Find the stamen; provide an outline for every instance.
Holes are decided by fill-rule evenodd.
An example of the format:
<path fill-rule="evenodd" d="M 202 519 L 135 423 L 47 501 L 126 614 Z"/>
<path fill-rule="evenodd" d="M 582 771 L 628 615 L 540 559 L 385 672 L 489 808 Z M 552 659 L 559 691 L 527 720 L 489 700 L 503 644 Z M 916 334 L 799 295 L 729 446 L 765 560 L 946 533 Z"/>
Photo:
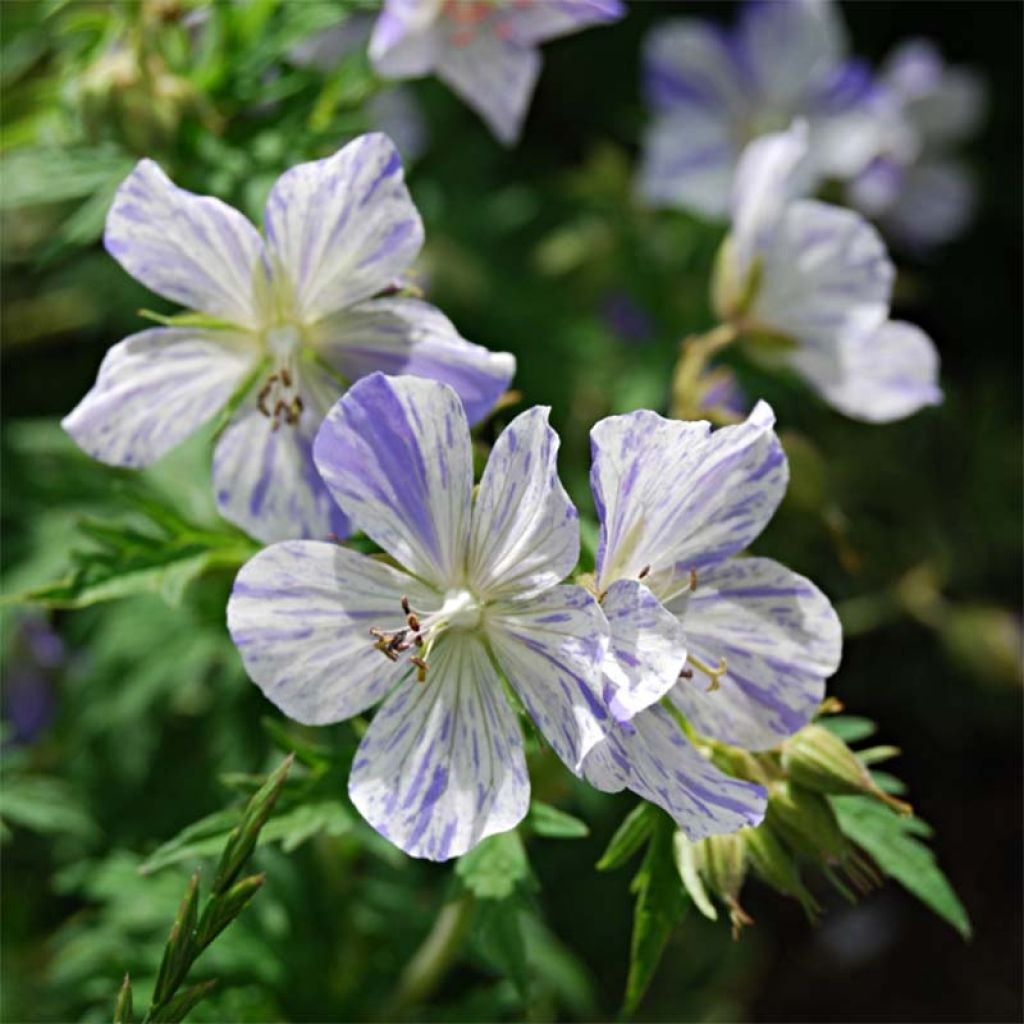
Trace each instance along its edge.
<path fill-rule="evenodd" d="M 690 591 L 692 592 L 697 589 L 698 581 L 697 569 L 692 567 L 689 571 L 690 583 Z"/>
<path fill-rule="evenodd" d="M 680 671 L 678 678 L 688 680 L 693 678 L 693 670 L 691 669 L 685 668 Z"/>
<path fill-rule="evenodd" d="M 690 654 L 687 659 L 697 669 L 710 679 L 710 683 L 705 692 L 713 692 L 720 688 L 720 678 L 726 674 L 728 667 L 726 657 L 720 657 L 718 666 L 713 669 L 704 664 L 701 660 L 692 654 Z"/>
<path fill-rule="evenodd" d="M 401 606 L 403 613 L 407 616 L 411 614 L 411 606 L 409 600 L 407 596 L 403 595 L 401 599 Z"/>
<path fill-rule="evenodd" d="M 651 571 L 651 565 L 647 564 L 639 572 L 637 578 L 640 580 L 644 579 Z"/>
<path fill-rule="evenodd" d="M 417 682 L 424 683 L 426 679 L 427 672 L 429 667 L 426 661 L 417 656 L 410 656 L 410 662 L 417 667 Z"/>

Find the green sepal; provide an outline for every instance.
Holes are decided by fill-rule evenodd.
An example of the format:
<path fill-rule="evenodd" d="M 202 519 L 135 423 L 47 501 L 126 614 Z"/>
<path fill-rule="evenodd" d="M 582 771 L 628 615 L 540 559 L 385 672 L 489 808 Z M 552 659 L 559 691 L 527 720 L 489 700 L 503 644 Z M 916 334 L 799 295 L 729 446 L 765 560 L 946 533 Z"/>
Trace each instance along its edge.
<path fill-rule="evenodd" d="M 626 863 L 641 847 L 651 833 L 658 814 L 657 808 L 647 802 L 640 802 L 624 819 L 612 837 L 605 851 L 596 865 L 597 870 L 604 871 L 616 869 Z"/>
<path fill-rule="evenodd" d="M 156 980 L 152 1003 L 157 1006 L 167 1000 L 184 978 L 197 953 L 193 941 L 197 917 L 199 874 L 198 870 L 192 876 L 170 932 Z"/>
<path fill-rule="evenodd" d="M 133 1024 L 133 1007 L 132 992 L 129 975 L 126 974 L 116 1000 L 113 1017 L 113 1024 Z"/>
<path fill-rule="evenodd" d="M 196 956 L 206 948 L 244 909 L 266 881 L 263 873 L 242 879 L 221 895 L 213 896 L 209 899 L 196 930 L 194 942 Z"/>
<path fill-rule="evenodd" d="M 154 1009 L 146 1019 L 145 1024 L 179 1024 L 195 1006 L 213 990 L 218 983 L 216 979 L 211 979 L 192 986 L 176 996 L 164 1005 Z"/>

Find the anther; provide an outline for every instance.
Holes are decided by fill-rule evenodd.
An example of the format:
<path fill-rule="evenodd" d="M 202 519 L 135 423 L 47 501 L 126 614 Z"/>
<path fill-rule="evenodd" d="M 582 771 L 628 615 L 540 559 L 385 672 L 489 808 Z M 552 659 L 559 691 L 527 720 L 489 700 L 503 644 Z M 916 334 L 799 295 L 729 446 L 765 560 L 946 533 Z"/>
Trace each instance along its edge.
<path fill-rule="evenodd" d="M 693 669 L 683 668 L 679 674 L 679 678 L 688 680 L 693 678 Z"/>
<path fill-rule="evenodd" d="M 411 614 L 411 606 L 409 600 L 407 596 L 403 595 L 401 599 L 401 606 L 403 613 L 407 616 Z"/>
<path fill-rule="evenodd" d="M 287 387 L 291 387 L 292 381 L 291 374 L 287 368 L 282 368 L 280 372 L 281 382 Z"/>
<path fill-rule="evenodd" d="M 410 629 L 418 633 L 420 629 L 420 623 L 415 614 L 409 613 L 407 617 L 407 623 Z"/>
<path fill-rule="evenodd" d="M 691 567 L 689 571 L 690 588 L 691 592 L 695 591 L 697 589 L 698 581 L 698 576 L 696 568 Z"/>
<path fill-rule="evenodd" d="M 640 571 L 637 578 L 640 580 L 644 579 L 651 571 L 651 565 L 645 565 Z"/>

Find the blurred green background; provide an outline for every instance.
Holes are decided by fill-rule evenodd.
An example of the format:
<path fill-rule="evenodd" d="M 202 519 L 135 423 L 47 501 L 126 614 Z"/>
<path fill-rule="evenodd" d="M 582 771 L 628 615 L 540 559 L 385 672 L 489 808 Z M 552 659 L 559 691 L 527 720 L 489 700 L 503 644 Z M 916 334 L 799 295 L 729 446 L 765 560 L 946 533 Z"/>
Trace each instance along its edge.
<path fill-rule="evenodd" d="M 969 945 L 892 884 L 854 908 L 824 890 L 825 920 L 811 930 L 796 905 L 751 885 L 747 908 L 758 922 L 734 945 L 725 929 L 690 915 L 672 941 L 639 1017 L 654 1020 L 1021 1020 L 1021 994 L 1021 5 L 1000 3 L 860 4 L 844 7 L 855 51 L 876 61 L 907 36 L 927 35 L 951 61 L 975 66 L 988 78 L 992 109 L 970 157 L 982 190 L 978 218 L 963 238 L 924 258 L 900 251 L 897 314 L 925 326 L 940 349 L 946 404 L 893 426 L 872 427 L 840 418 L 797 384 L 732 361 L 746 391 L 774 403 L 795 470 L 790 495 L 756 549 L 814 578 L 839 606 L 848 633 L 843 666 L 830 687 L 851 712 L 880 722 L 879 740 L 903 748 L 897 767 L 917 811 L 937 829 L 933 847 L 974 921 Z M 300 48 L 359 5 L 323 1 L 202 6 L 165 0 L 143 3 L 6 2 L 0 6 L 2 112 L 3 570 L 9 594 L 61 578 L 84 543 L 81 520 L 111 524 L 155 499 L 200 522 L 210 518 L 203 437 L 140 477 L 89 463 L 54 425 L 89 388 L 106 347 L 142 326 L 137 309 L 171 310 L 136 284 L 103 251 L 98 239 L 113 190 L 138 156 L 154 156 L 182 186 L 232 201 L 256 220 L 272 180 L 290 164 L 325 154 L 384 116 L 367 102 L 377 88 L 358 44 L 312 67 Z M 276 759 L 265 719 L 279 716 L 246 680 L 222 625 L 231 573 L 221 570 L 187 586 L 171 605 L 153 595 L 72 611 L 5 609 L 2 995 L 3 1020 L 108 1020 L 121 974 L 152 972 L 186 877 L 181 865 L 142 876 L 135 869 L 161 842 L 231 798 L 222 774 L 263 770 Z M 468 338 L 518 356 L 517 386 L 528 403 L 550 404 L 563 439 L 562 476 L 581 509 L 589 510 L 587 430 L 600 415 L 644 406 L 663 410 L 680 337 L 712 325 L 705 295 L 721 228 L 678 214 L 641 210 L 631 196 L 631 172 L 645 115 L 639 93 L 639 45 L 652 23 L 680 12 L 731 20 L 731 4 L 633 3 L 625 21 L 546 46 L 545 66 L 520 146 L 507 152 L 454 97 L 432 79 L 409 86 L 426 119 L 423 153 L 408 164 L 408 182 L 428 226 L 422 283 Z M 293 851 L 261 850 L 268 889 L 209 956 L 227 991 L 196 1013 L 196 1020 L 372 1019 L 450 887 L 450 870 L 386 854 L 340 802 L 320 808 L 309 839 Z M 625 874 L 589 870 L 633 799 L 595 794 L 546 761 L 535 767 L 535 792 L 589 822 L 592 835 L 571 842 L 531 839 L 529 854 L 539 885 L 525 919 L 535 981 L 527 998 L 500 977 L 500 937 L 476 936 L 427 1011 L 431 1020 L 612 1018 L 624 987 L 632 905 Z M 351 749 L 355 734 L 346 724 L 308 735 L 333 750 Z"/>

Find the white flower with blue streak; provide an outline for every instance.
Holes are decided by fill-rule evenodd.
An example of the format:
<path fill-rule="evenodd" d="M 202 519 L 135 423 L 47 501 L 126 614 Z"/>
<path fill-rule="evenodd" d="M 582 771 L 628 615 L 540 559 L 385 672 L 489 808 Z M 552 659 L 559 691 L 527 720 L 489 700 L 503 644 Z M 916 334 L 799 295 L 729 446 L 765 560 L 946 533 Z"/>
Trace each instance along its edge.
<path fill-rule="evenodd" d="M 515 827 L 529 808 L 529 784 L 518 720 L 503 690 L 503 675 L 558 756 L 577 774 L 591 748 L 602 739 L 608 715 L 600 696 L 600 670 L 607 644 L 607 626 L 595 597 L 579 586 L 560 584 L 576 564 L 579 545 L 578 517 L 556 474 L 557 439 L 541 407 L 520 414 L 499 436 L 473 498 L 473 458 L 466 416 L 454 391 L 436 382 L 375 374 L 354 385 L 329 414 L 315 441 L 314 456 L 324 481 L 347 515 L 394 560 L 387 562 L 325 542 L 295 541 L 275 544 L 254 557 L 238 574 L 228 608 L 228 625 L 251 678 L 288 716 L 308 724 L 332 723 L 361 713 L 383 700 L 359 747 L 348 783 L 352 800 L 368 822 L 391 842 L 412 855 L 441 861 L 462 854 L 486 836 Z"/>
<path fill-rule="evenodd" d="M 879 233 L 857 212 L 799 196 L 806 185 L 807 128 L 799 123 L 788 131 L 754 140 L 744 153 L 737 171 L 732 200 L 732 229 L 719 254 L 714 287 L 718 315 L 752 339 L 770 340 L 759 349 L 794 369 L 828 402 L 847 416 L 876 423 L 896 420 L 943 399 L 938 383 L 938 356 L 929 337 L 915 325 L 888 319 L 895 271 Z"/>
<path fill-rule="evenodd" d="M 648 410 L 607 418 L 593 427 L 591 484 L 601 523 L 595 578 L 611 633 L 605 679 L 606 697 L 619 723 L 586 759 L 585 778 L 607 792 L 628 788 L 667 810 L 691 840 L 759 823 L 767 800 L 762 787 L 726 776 L 700 754 L 660 702 L 666 696 L 698 734 L 754 751 L 774 746 L 809 722 L 823 697 L 825 681 L 839 666 L 842 628 L 829 601 L 814 584 L 771 559 L 755 557 L 735 558 L 766 526 L 785 492 L 789 468 L 773 427 L 774 413 L 761 401 L 744 423 L 711 431 L 710 423 L 667 420 Z"/>
<path fill-rule="evenodd" d="M 614 21 L 626 12 L 620 0 L 386 0 L 370 41 L 369 55 L 377 71 L 386 78 L 403 79 L 435 74 L 481 116 L 496 137 L 508 146 L 517 141 L 541 67 L 539 44 L 593 25 Z"/>
<path fill-rule="evenodd" d="M 876 86 L 865 63 L 848 56 L 845 33 L 837 7 L 828 0 L 755 0 L 744 5 L 736 29 L 727 33 L 714 24 L 695 19 L 676 20 L 657 27 L 648 38 L 644 55 L 644 84 L 655 117 L 645 136 L 638 187 L 643 197 L 653 204 L 688 209 L 716 219 L 727 215 L 735 170 L 744 147 L 757 136 L 786 128 L 798 116 L 810 125 L 808 169 L 816 181 L 825 178 L 847 179 L 859 173 L 877 153 L 888 122 L 889 97 Z"/>
<path fill-rule="evenodd" d="M 925 248 L 950 241 L 965 229 L 976 207 L 976 188 L 972 175 L 956 151 L 976 133 L 984 117 L 987 97 L 984 82 L 971 69 L 947 65 L 936 47 L 924 39 L 909 40 L 892 53 L 880 70 L 880 81 L 899 104 L 899 120 L 882 151 L 847 188 L 849 203 L 877 221 L 889 237 L 911 248 Z"/>
<path fill-rule="evenodd" d="M 458 393 L 472 422 L 486 416 L 514 373 L 514 358 L 468 343 L 436 308 L 411 297 L 381 297 L 409 267 L 423 244 L 423 224 L 405 186 L 399 153 L 387 137 L 374 133 L 356 139 L 329 158 L 291 168 L 273 185 L 264 214 L 265 239 L 243 215 L 214 198 L 198 196 L 176 187 L 153 161 L 143 159 L 120 187 L 107 220 L 104 244 L 120 265 L 154 292 L 199 312 L 198 323 L 154 328 L 128 337 L 108 351 L 94 386 L 62 424 L 84 451 L 103 462 L 128 468 L 149 465 L 214 417 L 235 398 L 237 403 L 214 448 L 213 479 L 220 513 L 261 540 L 349 534 L 349 523 L 331 500 L 314 466 L 311 451 L 317 428 L 348 382 L 375 371 L 415 374 L 447 381 Z"/>

